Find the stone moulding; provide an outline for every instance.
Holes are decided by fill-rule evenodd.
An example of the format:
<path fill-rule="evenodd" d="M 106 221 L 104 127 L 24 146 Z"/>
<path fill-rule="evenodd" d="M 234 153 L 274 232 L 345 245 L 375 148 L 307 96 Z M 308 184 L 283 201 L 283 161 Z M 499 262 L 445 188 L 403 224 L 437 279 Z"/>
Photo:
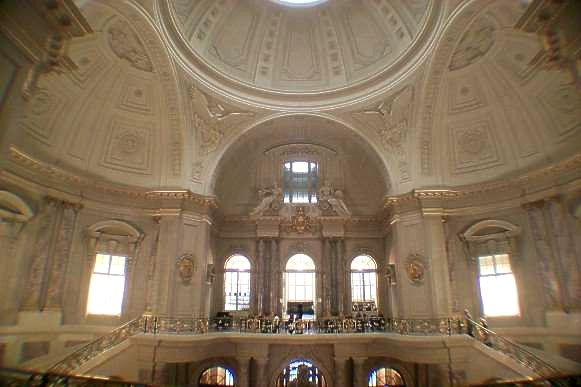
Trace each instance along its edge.
<path fill-rule="evenodd" d="M 418 189 L 399 195 L 393 196 L 387 196 L 384 200 L 384 209 L 390 209 L 397 206 L 416 201 L 427 200 L 437 200 L 446 201 L 463 199 L 468 198 L 479 198 L 494 194 L 515 190 L 522 190 L 537 186 L 542 187 L 542 184 L 547 182 L 543 179 L 551 178 L 557 181 L 560 176 L 572 173 L 579 175 L 581 168 L 581 153 L 553 165 L 525 174 L 509 179 L 496 180 L 485 183 L 462 186 L 452 188 Z M 578 180 L 581 176 L 574 176 L 573 179 Z"/>
<path fill-rule="evenodd" d="M 110 194 L 116 196 L 122 196 L 135 199 L 143 199 L 148 201 L 161 200 L 177 200 L 189 202 L 209 208 L 217 208 L 217 202 L 215 197 L 211 196 L 206 196 L 194 193 L 189 190 L 174 189 L 160 190 L 149 190 L 132 187 L 117 186 L 112 183 L 85 178 L 60 168 L 34 158 L 12 146 L 10 149 L 10 160 L 34 175 L 48 177 L 49 180 L 72 184 L 75 188 L 88 188 L 106 194 Z"/>

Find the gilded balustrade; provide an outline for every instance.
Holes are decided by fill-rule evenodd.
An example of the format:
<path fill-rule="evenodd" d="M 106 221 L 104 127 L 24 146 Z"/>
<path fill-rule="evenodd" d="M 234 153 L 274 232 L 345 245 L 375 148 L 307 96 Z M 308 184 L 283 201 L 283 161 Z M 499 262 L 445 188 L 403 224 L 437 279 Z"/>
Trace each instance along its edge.
<path fill-rule="evenodd" d="M 376 317 L 366 318 L 338 318 L 334 317 L 315 320 L 284 321 L 276 317 L 272 319 L 256 317 L 240 318 L 173 318 L 146 314 L 128 322 L 108 334 L 93 341 L 71 354 L 50 368 L 48 372 L 70 372 L 79 368 L 90 360 L 137 334 L 163 334 L 202 335 L 210 333 L 228 332 L 275 335 L 326 334 L 378 334 L 393 333 L 403 335 L 433 335 L 437 336 L 467 334 L 487 345 L 511 357 L 540 376 L 545 377 L 560 375 L 559 371 L 522 347 L 468 318 L 455 317 L 432 319 L 403 319 Z"/>

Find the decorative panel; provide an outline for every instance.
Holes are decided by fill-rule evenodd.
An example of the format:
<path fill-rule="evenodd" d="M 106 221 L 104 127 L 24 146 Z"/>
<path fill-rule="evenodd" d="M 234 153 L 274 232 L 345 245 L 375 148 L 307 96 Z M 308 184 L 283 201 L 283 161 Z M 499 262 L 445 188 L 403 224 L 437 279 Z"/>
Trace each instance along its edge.
<path fill-rule="evenodd" d="M 110 125 L 109 134 L 105 148 L 102 161 L 102 165 L 113 169 L 117 169 L 129 172 L 148 174 L 152 173 L 152 137 L 153 124 L 149 122 L 128 121 L 120 118 L 113 118 Z"/>
<path fill-rule="evenodd" d="M 249 6 L 248 2 L 239 2 L 233 9 L 228 19 L 228 23 L 223 24 L 213 40 L 210 50 L 210 52 L 225 64 L 239 69 L 243 71 L 248 71 L 251 51 L 259 20 L 259 15 L 254 7 Z"/>
<path fill-rule="evenodd" d="M 501 152 L 493 133 L 491 121 L 484 119 L 479 121 L 454 123 L 450 124 L 450 154 L 452 166 L 452 172 L 458 174 L 464 173 L 476 170 L 490 168 L 502 164 Z"/>

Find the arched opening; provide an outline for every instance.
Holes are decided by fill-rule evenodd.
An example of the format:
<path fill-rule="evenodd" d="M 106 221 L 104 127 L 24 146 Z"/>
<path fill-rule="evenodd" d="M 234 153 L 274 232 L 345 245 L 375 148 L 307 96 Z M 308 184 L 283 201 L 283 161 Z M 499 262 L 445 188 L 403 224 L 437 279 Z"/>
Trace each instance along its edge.
<path fill-rule="evenodd" d="M 309 361 L 302 359 L 291 361 L 284 369 L 283 369 L 278 378 L 276 383 L 276 387 L 326 387 L 327 384 L 320 370 Z"/>
<path fill-rule="evenodd" d="M 369 374 L 368 381 L 368 387 L 387 387 L 385 386 L 394 387 L 405 386 L 404 380 L 402 376 L 399 372 L 394 369 L 385 367 L 373 369 Z"/>
<path fill-rule="evenodd" d="M 308 256 L 304 254 L 294 254 L 288 261 L 285 268 L 285 285 L 284 298 L 285 312 L 288 317 L 293 317 L 299 319 L 313 319 L 315 316 L 315 298 L 316 294 L 315 281 L 315 272 L 316 268 L 312 259 Z"/>
<path fill-rule="evenodd" d="M 199 379 L 199 383 L 198 383 L 200 387 L 231 387 L 235 386 L 235 382 L 234 373 L 230 370 L 226 368 L 220 366 L 216 366 L 207 369 L 202 373 Z"/>
<path fill-rule="evenodd" d="M 250 305 L 250 277 L 251 265 L 249 260 L 245 256 L 239 255 L 233 255 L 225 262 L 224 293 L 225 297 L 224 304 L 224 309 L 227 311 L 237 311 L 248 310 Z"/>
<path fill-rule="evenodd" d="M 375 312 L 377 309 L 377 265 L 374 259 L 368 255 L 359 255 L 352 260 L 350 269 L 351 273 L 351 290 L 352 310 L 356 313 Z"/>

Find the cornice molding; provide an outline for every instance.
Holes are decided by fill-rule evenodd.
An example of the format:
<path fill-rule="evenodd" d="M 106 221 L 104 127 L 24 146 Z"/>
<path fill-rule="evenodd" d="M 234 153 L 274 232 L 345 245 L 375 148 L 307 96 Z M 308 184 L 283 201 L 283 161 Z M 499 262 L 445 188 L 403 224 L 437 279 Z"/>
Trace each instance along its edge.
<path fill-rule="evenodd" d="M 80 189 L 87 188 L 105 194 L 133 199 L 139 199 L 149 201 L 176 201 L 189 202 L 203 207 L 209 209 L 213 209 L 217 208 L 217 202 L 215 197 L 202 195 L 194 193 L 189 190 L 177 189 L 170 189 L 150 190 L 143 188 L 115 185 L 114 183 L 95 180 L 77 175 L 68 171 L 32 157 L 13 146 L 10 146 L 10 160 L 23 169 L 35 176 L 47 178 L 53 182 L 72 184 L 74 188 Z"/>
<path fill-rule="evenodd" d="M 446 188 L 439 187 L 435 188 L 416 189 L 400 195 L 392 196 L 387 196 L 384 200 L 384 208 L 389 209 L 403 205 L 427 200 L 450 201 L 465 199 L 478 199 L 513 191 L 527 193 L 548 188 L 546 179 L 551 179 L 554 183 L 570 174 L 575 174 L 571 177 L 571 181 L 581 178 L 579 171 L 581 171 L 581 152 L 571 157 L 553 165 L 530 172 L 513 178 L 498 180 L 477 184 Z"/>

